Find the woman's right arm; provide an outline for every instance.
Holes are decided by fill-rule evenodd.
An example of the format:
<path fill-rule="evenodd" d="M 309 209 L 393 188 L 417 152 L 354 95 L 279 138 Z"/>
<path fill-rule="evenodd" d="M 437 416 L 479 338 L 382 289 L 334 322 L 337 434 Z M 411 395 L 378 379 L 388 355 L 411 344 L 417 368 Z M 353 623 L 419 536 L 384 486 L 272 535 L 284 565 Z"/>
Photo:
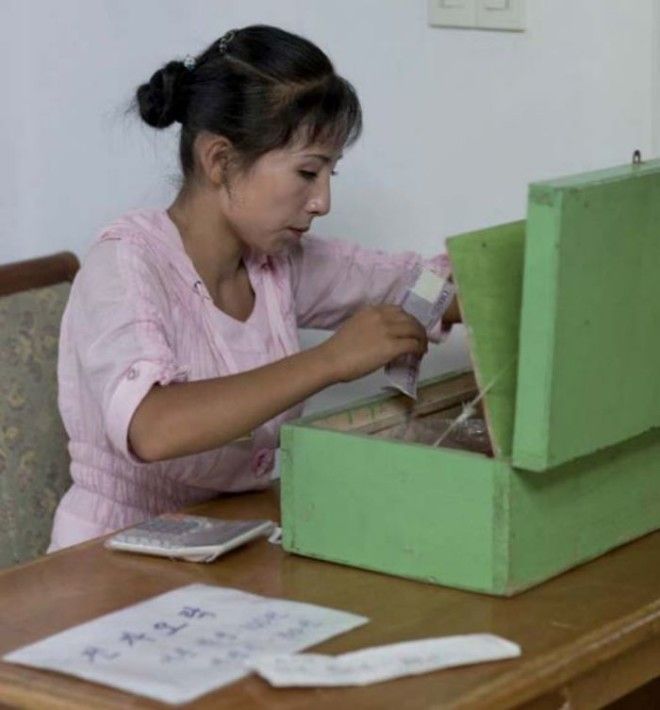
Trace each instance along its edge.
<path fill-rule="evenodd" d="M 148 462 L 178 457 L 217 448 L 238 438 L 331 384 L 356 379 L 377 369 L 399 356 L 408 353 L 425 354 L 427 346 L 426 333 L 420 324 L 397 306 L 386 305 L 365 308 L 347 320 L 333 336 L 318 346 L 259 368 L 234 375 L 199 381 L 153 386 L 138 406 L 129 424 L 128 436 L 130 446 L 135 455 Z"/>

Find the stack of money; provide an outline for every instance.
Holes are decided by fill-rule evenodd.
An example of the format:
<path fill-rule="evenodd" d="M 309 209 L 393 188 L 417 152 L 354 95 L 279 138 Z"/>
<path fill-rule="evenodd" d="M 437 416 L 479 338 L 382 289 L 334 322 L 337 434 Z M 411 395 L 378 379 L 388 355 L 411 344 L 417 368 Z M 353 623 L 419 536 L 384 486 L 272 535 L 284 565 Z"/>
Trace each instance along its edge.
<path fill-rule="evenodd" d="M 400 306 L 408 313 L 417 319 L 428 332 L 434 328 L 442 317 L 452 301 L 455 293 L 455 287 L 449 277 L 443 277 L 429 270 L 422 270 L 414 285 L 407 291 Z M 398 358 L 387 365 L 385 369 L 385 373 L 391 386 L 399 390 L 413 399 L 417 399 L 417 384 L 419 373 L 420 358 L 412 353 Z"/>

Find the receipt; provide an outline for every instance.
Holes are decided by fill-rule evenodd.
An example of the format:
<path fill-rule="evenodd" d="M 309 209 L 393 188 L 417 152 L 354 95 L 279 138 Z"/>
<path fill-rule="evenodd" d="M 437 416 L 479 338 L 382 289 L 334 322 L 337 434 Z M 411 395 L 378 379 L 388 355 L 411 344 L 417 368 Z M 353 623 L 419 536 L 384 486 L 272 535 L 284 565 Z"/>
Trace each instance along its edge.
<path fill-rule="evenodd" d="M 454 283 L 448 278 L 444 278 L 429 270 L 423 270 L 412 288 L 407 291 L 401 304 L 402 309 L 413 316 L 428 330 L 434 327 L 441 318 L 451 303 L 455 293 Z M 400 357 L 388 364 L 385 369 L 390 385 L 416 400 L 417 394 L 417 383 L 419 372 L 420 358 L 412 353 Z"/>
<path fill-rule="evenodd" d="M 250 657 L 249 666 L 275 687 L 309 687 L 365 685 L 402 677 L 422 674 L 437 670 L 476 663 L 514 658 L 521 655 L 520 646 L 508 640 L 491 634 L 471 634 L 465 635 L 425 639 L 369 648 L 333 657 L 319 654 L 261 654 Z"/>

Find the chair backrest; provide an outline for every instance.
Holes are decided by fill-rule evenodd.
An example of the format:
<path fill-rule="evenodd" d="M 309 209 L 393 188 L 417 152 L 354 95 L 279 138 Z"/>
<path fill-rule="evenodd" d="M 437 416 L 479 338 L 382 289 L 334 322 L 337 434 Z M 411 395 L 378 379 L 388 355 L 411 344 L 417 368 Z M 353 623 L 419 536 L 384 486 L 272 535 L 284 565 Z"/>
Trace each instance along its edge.
<path fill-rule="evenodd" d="M 0 266 L 0 568 L 31 559 L 45 552 L 49 542 L 54 512 L 61 497 L 70 485 L 69 460 L 66 437 L 57 406 L 57 355 L 60 323 L 72 280 L 79 266 L 77 258 L 72 253 L 60 253 L 52 256 Z"/>

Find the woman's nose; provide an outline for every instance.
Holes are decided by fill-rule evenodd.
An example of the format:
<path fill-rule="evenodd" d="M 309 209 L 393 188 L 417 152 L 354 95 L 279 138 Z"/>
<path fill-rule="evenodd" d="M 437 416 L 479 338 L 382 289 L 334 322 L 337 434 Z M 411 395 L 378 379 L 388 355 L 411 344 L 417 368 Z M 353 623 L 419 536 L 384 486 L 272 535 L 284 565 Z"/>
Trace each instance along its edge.
<path fill-rule="evenodd" d="M 310 199 L 308 206 L 308 211 L 312 214 L 319 216 L 327 215 L 330 210 L 331 205 L 330 184 L 329 179 L 319 182 L 318 188 Z"/>

